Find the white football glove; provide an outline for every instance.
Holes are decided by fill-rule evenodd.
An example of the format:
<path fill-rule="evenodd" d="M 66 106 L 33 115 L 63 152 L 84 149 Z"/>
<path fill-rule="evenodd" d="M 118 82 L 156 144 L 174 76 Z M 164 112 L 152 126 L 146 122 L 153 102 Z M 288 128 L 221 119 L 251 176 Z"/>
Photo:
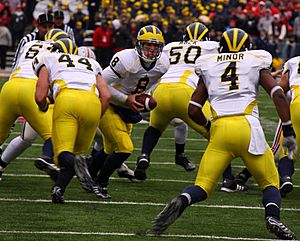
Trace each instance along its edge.
<path fill-rule="evenodd" d="M 286 138 L 285 136 L 282 142 L 282 146 L 284 150 L 284 152 L 285 154 L 288 150 L 288 158 L 292 160 L 294 155 L 296 154 L 297 150 L 297 145 L 296 140 L 294 136 L 287 136 Z"/>

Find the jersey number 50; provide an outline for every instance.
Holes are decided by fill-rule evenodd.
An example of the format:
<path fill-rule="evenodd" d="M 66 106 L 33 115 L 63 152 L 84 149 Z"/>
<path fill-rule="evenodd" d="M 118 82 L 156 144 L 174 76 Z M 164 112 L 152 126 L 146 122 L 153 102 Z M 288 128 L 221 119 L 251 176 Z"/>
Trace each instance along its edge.
<path fill-rule="evenodd" d="M 172 47 L 170 50 L 170 64 L 177 64 L 179 61 L 182 54 L 184 54 L 183 57 L 184 62 L 187 64 L 195 64 L 195 62 L 197 59 L 201 54 L 201 47 L 199 46 L 189 46 L 185 52 L 186 53 L 180 53 L 182 52 L 177 50 L 180 50 L 184 47 L 182 46 L 178 46 L 176 47 Z"/>

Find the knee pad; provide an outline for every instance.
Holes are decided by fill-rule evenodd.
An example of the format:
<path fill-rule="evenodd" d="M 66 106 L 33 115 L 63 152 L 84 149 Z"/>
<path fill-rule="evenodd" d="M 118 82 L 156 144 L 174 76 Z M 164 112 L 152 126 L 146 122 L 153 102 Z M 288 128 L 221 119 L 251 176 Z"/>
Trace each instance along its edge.
<path fill-rule="evenodd" d="M 34 143 L 38 136 L 38 133 L 30 126 L 28 122 L 25 122 L 23 126 L 22 132 L 21 133 L 21 137 L 23 140 L 28 142 L 32 144 L 33 143 Z"/>
<path fill-rule="evenodd" d="M 74 159 L 75 155 L 69 152 L 65 151 L 63 152 L 61 152 L 58 156 L 58 162 L 61 168 L 64 167 L 69 168 L 73 168 L 74 166 Z"/>

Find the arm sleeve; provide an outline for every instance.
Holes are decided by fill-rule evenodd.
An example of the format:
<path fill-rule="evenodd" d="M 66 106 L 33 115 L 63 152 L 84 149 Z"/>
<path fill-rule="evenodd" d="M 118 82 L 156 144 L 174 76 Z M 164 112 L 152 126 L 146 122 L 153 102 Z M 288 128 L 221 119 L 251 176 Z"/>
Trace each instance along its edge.
<path fill-rule="evenodd" d="M 121 80 L 117 74 L 111 66 L 109 66 L 105 68 L 102 73 L 102 77 L 106 80 L 107 84 L 112 96 L 111 101 L 112 104 L 124 106 L 126 105 L 126 101 L 128 97 L 127 95 L 121 92 L 114 87 L 121 84 Z"/>

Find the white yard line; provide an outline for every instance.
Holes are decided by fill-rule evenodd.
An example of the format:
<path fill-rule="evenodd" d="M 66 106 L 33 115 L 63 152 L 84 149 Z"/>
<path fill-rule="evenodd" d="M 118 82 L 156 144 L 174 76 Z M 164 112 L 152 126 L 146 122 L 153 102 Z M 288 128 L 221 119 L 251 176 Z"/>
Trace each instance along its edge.
<path fill-rule="evenodd" d="M 151 165 L 175 165 L 175 162 L 167 162 L 151 161 Z M 36 160 L 36 157 L 18 157 L 17 160 Z M 245 168 L 245 166 L 237 165 L 232 165 L 233 168 L 241 168 L 241 169 Z M 128 164 L 136 164 L 136 161 L 131 161 L 129 160 L 125 162 Z M 295 171 L 299 171 L 300 169 L 300 168 L 295 168 Z M 195 165 L 198 165 L 197 161 L 196 163 L 195 161 Z"/>
<path fill-rule="evenodd" d="M 113 201 L 103 201 L 81 200 L 66 200 L 65 203 L 94 204 L 118 205 L 123 205 L 144 206 L 164 206 L 167 204 L 166 203 L 144 202 L 131 202 L 123 201 L 119 202 Z M 258 210 L 264 210 L 264 207 L 255 206 L 223 205 L 212 205 L 196 204 L 191 206 L 193 208 L 209 208 L 230 209 L 239 209 Z M 51 200 L 43 199 L 33 199 L 13 198 L 0 198 L 0 202 L 23 202 L 34 203 L 32 202 L 39 203 L 51 203 Z M 296 212 L 300 212 L 300 208 L 281 208 L 281 210 L 286 211 Z"/>
<path fill-rule="evenodd" d="M 187 180 L 169 179 L 161 179 L 149 178 L 148 177 L 147 182 L 169 182 L 180 183 L 184 183 L 193 184 L 194 182 L 194 180 Z M 49 176 L 48 175 L 36 174 L 20 174 L 8 173 L 4 173 L 3 176 L 16 177 L 23 177 L 40 178 L 49 178 Z M 126 182 L 126 178 L 124 178 L 110 177 L 110 180 L 125 180 Z M 247 184 L 250 186 L 257 186 L 257 184 Z M 300 186 L 299 185 L 295 185 L 292 187 L 297 188 L 299 188 Z M 74 178 L 76 178 L 75 176 Z"/>
<path fill-rule="evenodd" d="M 53 235 L 51 234 L 58 235 L 83 235 L 104 236 L 136 236 L 141 238 L 144 236 L 153 236 L 155 235 L 147 234 L 128 233 L 120 232 L 85 232 L 63 231 L 29 231 L 9 230 L 0 230 L 0 233 L 17 234 L 48 234 Z M 219 236 L 213 235 L 209 235 L 187 234 L 164 234 L 160 236 L 163 237 L 179 238 L 186 239 L 193 239 L 197 238 L 206 239 L 214 239 L 231 240 L 262 241 L 274 241 L 279 239 L 267 239 L 259 238 L 237 237 Z"/>

